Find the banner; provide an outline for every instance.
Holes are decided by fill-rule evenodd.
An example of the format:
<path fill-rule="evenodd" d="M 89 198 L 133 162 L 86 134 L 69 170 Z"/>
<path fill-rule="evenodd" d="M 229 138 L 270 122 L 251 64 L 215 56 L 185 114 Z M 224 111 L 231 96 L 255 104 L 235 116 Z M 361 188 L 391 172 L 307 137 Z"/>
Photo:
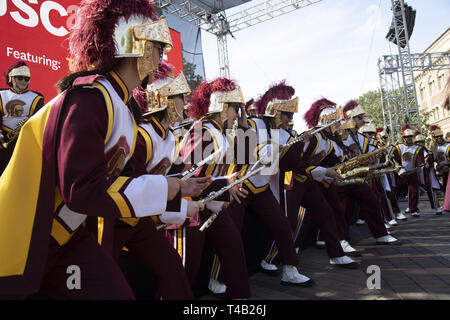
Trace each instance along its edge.
<path fill-rule="evenodd" d="M 71 62 L 69 58 L 67 37 L 75 21 L 75 14 L 80 1 L 70 0 L 54 0 L 50 1 L 34 0 L 0 0 L 0 32 L 1 36 L 0 47 L 0 74 L 4 74 L 10 65 L 19 60 L 24 60 L 30 68 L 31 74 L 30 89 L 38 92 L 44 95 L 45 101 L 50 101 L 57 93 L 55 85 L 57 81 L 71 72 L 70 67 Z M 171 29 L 170 32 L 174 48 L 168 53 L 164 55 L 164 59 L 174 66 L 177 72 L 183 71 L 180 33 Z M 8 88 L 4 78 L 1 81 L 0 88 Z"/>

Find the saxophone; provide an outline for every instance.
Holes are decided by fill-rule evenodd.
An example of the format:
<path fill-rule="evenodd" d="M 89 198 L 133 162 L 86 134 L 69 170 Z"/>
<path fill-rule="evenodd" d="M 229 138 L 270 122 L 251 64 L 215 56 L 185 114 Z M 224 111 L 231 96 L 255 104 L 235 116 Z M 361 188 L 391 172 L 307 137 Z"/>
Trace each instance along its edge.
<path fill-rule="evenodd" d="M 388 151 L 389 146 L 387 145 L 371 152 L 360 155 L 349 160 L 334 167 L 335 171 L 341 176 L 344 181 L 341 182 L 337 185 L 342 185 L 358 183 L 364 183 L 367 179 L 367 178 L 374 170 L 382 168 L 390 164 L 388 158 L 384 163 L 380 164 L 372 165 L 371 164 L 375 158 L 379 158 Z"/>
<path fill-rule="evenodd" d="M 6 134 L 5 138 L 2 139 L 2 144 L 4 148 L 7 148 L 9 144 L 17 139 L 21 129 L 28 119 L 29 118 L 26 118 L 18 122 L 17 126 Z"/>

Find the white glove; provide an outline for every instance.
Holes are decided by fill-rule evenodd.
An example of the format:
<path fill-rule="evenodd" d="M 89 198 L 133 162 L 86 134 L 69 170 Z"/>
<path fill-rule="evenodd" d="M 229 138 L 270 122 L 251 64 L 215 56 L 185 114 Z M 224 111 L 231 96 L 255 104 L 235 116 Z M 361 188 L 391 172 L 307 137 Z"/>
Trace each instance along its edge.
<path fill-rule="evenodd" d="M 0 135 L 0 140 L 4 138 L 4 136 L 1 132 Z"/>
<path fill-rule="evenodd" d="M 269 165 L 274 161 L 273 150 L 273 144 L 268 144 L 264 146 L 259 150 L 258 154 L 261 164 L 265 165 Z"/>
<path fill-rule="evenodd" d="M 213 200 L 206 203 L 206 208 L 214 212 L 219 212 L 221 211 L 224 204 L 224 202 L 222 201 L 217 201 Z"/>

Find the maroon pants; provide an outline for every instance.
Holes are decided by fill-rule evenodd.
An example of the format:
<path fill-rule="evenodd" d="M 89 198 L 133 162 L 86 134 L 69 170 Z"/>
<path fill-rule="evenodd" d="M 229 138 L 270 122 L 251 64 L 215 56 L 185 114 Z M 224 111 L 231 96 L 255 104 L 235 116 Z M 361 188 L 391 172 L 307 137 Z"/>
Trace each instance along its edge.
<path fill-rule="evenodd" d="M 337 186 L 338 193 L 338 197 L 342 198 L 346 197 L 358 202 L 360 209 L 360 217 L 365 220 L 374 238 L 381 237 L 387 235 L 387 231 L 384 222 L 384 217 L 382 217 L 378 208 L 378 201 L 376 197 L 371 189 L 367 183 L 361 184 L 352 184 L 344 186 Z M 347 206 L 345 210 L 350 210 Z M 348 234 L 348 227 L 347 232 Z"/>
<path fill-rule="evenodd" d="M 437 209 L 439 206 L 439 202 L 437 196 L 437 195 L 432 187 L 431 182 L 431 181 L 428 170 L 424 170 L 424 180 L 425 184 L 423 186 L 426 191 L 430 204 L 431 208 L 433 209 Z"/>
<path fill-rule="evenodd" d="M 279 261 L 285 265 L 292 265 L 297 266 L 299 261 L 295 248 L 289 221 L 275 197 L 270 189 L 269 189 L 257 194 L 252 193 L 249 189 L 247 189 L 249 193 L 246 199 L 243 200 L 243 205 L 240 205 L 233 201 L 228 208 L 231 215 L 239 230 L 242 230 L 244 218 L 246 212 L 246 208 L 251 210 L 252 213 L 256 215 L 261 222 L 269 231 L 274 241 L 273 247 L 275 247 L 279 255 Z"/>
<path fill-rule="evenodd" d="M 385 222 L 390 221 L 394 218 L 391 215 L 384 189 L 380 180 L 381 179 L 375 178 L 377 179 L 372 179 L 372 189 L 378 200 L 379 209 L 380 213 L 384 219 Z"/>
<path fill-rule="evenodd" d="M 140 219 L 137 225 L 133 227 L 126 223 L 120 220 L 114 220 L 112 255 L 116 262 L 124 246 L 129 250 L 130 254 L 146 267 L 149 271 L 153 273 L 157 279 L 158 293 L 163 299 L 171 300 L 193 299 L 192 289 L 181 261 L 180 257 L 164 236 L 164 232 L 156 230 L 155 225 L 149 217 Z M 107 244 L 111 238 L 110 229 L 106 225 L 110 220 L 105 219 L 105 223 L 104 234 L 102 244 L 106 247 L 111 247 Z"/>
<path fill-rule="evenodd" d="M 410 212 L 417 212 L 417 208 L 419 196 L 418 194 L 419 184 L 418 174 L 415 171 L 414 173 L 400 177 L 399 177 L 398 181 L 397 190 L 397 196 L 398 196 L 402 189 L 407 185 L 409 186 L 408 199 L 408 203 Z"/>
<path fill-rule="evenodd" d="M 135 299 L 134 295 L 120 269 L 110 255 L 101 248 L 95 238 L 84 227 L 80 227 L 68 243 L 61 247 L 52 237 L 50 240 L 49 251 L 41 287 L 48 295 L 55 299 L 110 300 L 126 300 Z M 74 288 L 69 290 L 68 283 L 72 281 L 68 278 L 76 273 L 70 272 L 69 266 L 75 266 L 79 267 L 81 278 L 80 289 Z"/>
<path fill-rule="evenodd" d="M 345 235 L 345 227 L 342 223 L 342 210 L 334 210 L 323 194 L 317 182 L 308 180 L 303 183 L 294 180 L 292 190 L 286 190 L 286 195 L 287 213 L 288 217 L 294 237 L 295 245 L 299 246 L 313 223 L 319 227 L 321 236 L 325 242 L 328 255 L 331 258 L 340 257 L 345 255 L 339 241 L 344 239 Z M 300 224 L 299 218 L 302 218 L 299 214 L 300 207 L 304 207 L 306 211 L 303 223 Z M 276 253 L 272 261 L 269 260 L 266 262 L 275 264 L 280 261 Z"/>
<path fill-rule="evenodd" d="M 212 250 L 220 260 L 221 264 L 221 279 L 227 286 L 226 294 L 229 299 L 246 298 L 251 296 L 244 250 L 242 239 L 240 233 L 229 214 L 228 208 L 221 211 L 217 217 L 209 227 L 202 232 L 199 231 L 199 227 L 192 227 L 186 228 L 186 269 L 189 279 L 193 281 L 200 266 L 201 259 L 205 241 L 211 246 Z M 200 213 L 202 224 L 210 216 L 211 211 L 206 209 Z"/>

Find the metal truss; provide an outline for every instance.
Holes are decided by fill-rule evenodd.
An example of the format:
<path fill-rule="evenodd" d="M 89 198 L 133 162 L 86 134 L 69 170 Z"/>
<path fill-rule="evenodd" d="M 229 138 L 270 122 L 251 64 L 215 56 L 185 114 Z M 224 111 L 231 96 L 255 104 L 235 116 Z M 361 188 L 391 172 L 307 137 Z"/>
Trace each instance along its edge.
<path fill-rule="evenodd" d="M 392 141 L 399 141 L 401 136 L 400 127 L 407 122 L 416 126 L 420 129 L 420 116 L 417 110 L 410 107 L 409 110 L 404 106 L 410 106 L 414 101 L 415 105 L 417 100 L 415 96 L 412 102 L 413 94 L 411 94 L 411 88 L 408 89 L 408 104 L 405 104 L 405 91 L 402 85 L 405 82 L 403 73 L 405 69 L 402 65 L 403 61 L 400 55 L 384 55 L 378 59 L 378 66 L 380 86 L 380 90 L 384 119 L 384 126 L 388 125 L 391 129 L 391 135 Z M 413 71 L 420 72 L 445 69 L 450 69 L 450 52 L 437 52 L 435 53 L 409 54 L 410 62 L 408 66 L 411 72 L 411 77 Z M 415 84 L 413 79 L 413 87 L 415 93 Z M 416 112 L 417 118 L 414 117 Z"/>
<path fill-rule="evenodd" d="M 380 82 L 380 92 L 382 96 L 382 103 L 385 125 L 387 121 L 386 117 L 389 116 L 389 121 L 391 129 L 391 135 L 392 141 L 396 141 L 399 129 L 405 122 L 415 126 L 420 129 L 421 128 L 420 117 L 418 106 L 412 64 L 413 66 L 409 45 L 409 37 L 405 12 L 404 0 L 391 0 L 393 15 L 393 23 L 395 31 L 395 38 L 398 49 L 397 66 L 397 72 L 388 73 L 387 70 L 379 70 Z M 396 106 L 392 109 L 391 102 Z"/>
<path fill-rule="evenodd" d="M 200 1 L 190 0 L 154 0 L 155 4 L 162 9 L 163 13 L 166 12 L 176 16 L 204 30 L 217 36 L 219 60 L 220 75 L 229 77 L 228 53 L 227 48 L 226 36 L 233 33 L 274 18 L 304 7 L 314 4 L 323 0 L 268 0 L 234 13 L 227 17 L 223 8 L 223 4 L 222 0 L 214 0 L 214 5 L 210 7 L 206 5 L 202 5 Z"/>

